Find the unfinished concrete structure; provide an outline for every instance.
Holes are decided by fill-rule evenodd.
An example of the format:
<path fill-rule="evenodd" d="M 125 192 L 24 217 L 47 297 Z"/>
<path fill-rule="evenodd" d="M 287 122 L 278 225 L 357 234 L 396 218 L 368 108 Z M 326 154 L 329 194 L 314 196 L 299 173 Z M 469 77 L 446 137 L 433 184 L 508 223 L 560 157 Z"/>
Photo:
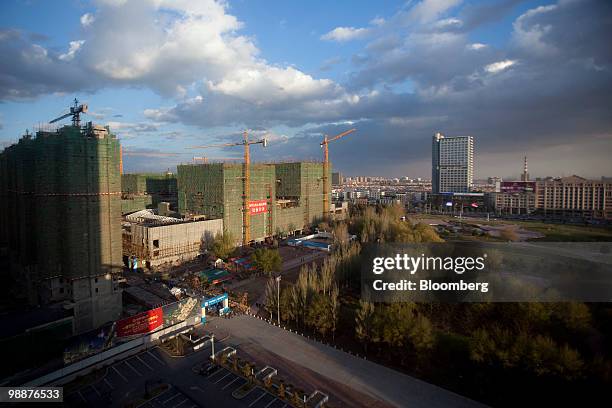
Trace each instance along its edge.
<path fill-rule="evenodd" d="M 252 241 L 259 241 L 278 234 L 301 230 L 323 217 L 323 164 L 316 162 L 296 162 L 294 163 L 262 164 L 251 164 L 250 169 L 250 202 L 248 210 L 250 214 L 250 236 Z M 178 205 L 180 214 L 185 218 L 202 217 L 209 219 L 222 218 L 224 229 L 230 233 L 237 243 L 242 243 L 243 231 L 243 200 L 244 194 L 243 165 L 223 163 L 178 165 Z M 331 177 L 327 177 L 328 183 Z"/>
<path fill-rule="evenodd" d="M 65 126 L 55 131 L 38 131 L 35 136 L 27 134 L 0 154 L 0 211 L 3 215 L 1 230 L 9 249 L 10 268 L 30 305 L 44 306 L 52 303 L 63 302 L 65 308 L 71 309 L 74 317 L 74 331 L 78 333 L 93 329 L 120 316 L 122 307 L 121 292 L 113 278 L 121 269 L 121 186 L 119 170 L 119 142 L 108 127 L 96 126 L 89 123 L 85 126 Z"/>
<path fill-rule="evenodd" d="M 122 214 L 138 211 L 149 208 L 158 208 L 159 204 L 163 202 L 169 203 L 172 210 L 177 210 L 177 180 L 175 175 L 170 172 L 160 174 L 146 173 L 122 174 L 121 177 L 122 199 L 121 203 L 122 209 Z"/>
<path fill-rule="evenodd" d="M 194 259 L 204 252 L 217 233 L 223 233 L 223 219 L 196 221 L 188 221 L 171 217 L 157 215 L 151 210 L 143 210 L 126 216 L 123 225 L 123 246 L 124 262 L 128 263 L 130 258 L 136 258 L 138 264 L 148 268 L 155 268 L 163 264 L 187 262 Z"/>

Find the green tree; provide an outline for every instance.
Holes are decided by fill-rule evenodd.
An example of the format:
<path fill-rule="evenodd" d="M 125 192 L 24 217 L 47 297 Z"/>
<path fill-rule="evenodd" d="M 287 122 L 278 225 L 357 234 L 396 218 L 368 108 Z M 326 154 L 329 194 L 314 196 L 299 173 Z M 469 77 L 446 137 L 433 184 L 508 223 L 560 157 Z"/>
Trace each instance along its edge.
<path fill-rule="evenodd" d="M 278 310 L 278 285 L 274 278 L 269 278 L 266 284 L 265 293 L 265 306 L 266 310 L 270 313 L 271 320 L 273 316 Z"/>
<path fill-rule="evenodd" d="M 212 250 L 214 254 L 218 257 L 223 259 L 227 259 L 235 250 L 236 246 L 234 237 L 232 235 L 230 231 L 224 230 L 224 232 L 216 234 L 212 244 Z"/>
<path fill-rule="evenodd" d="M 363 300 L 359 300 L 359 307 L 356 312 L 355 321 L 355 334 L 357 339 L 363 343 L 365 352 L 367 353 L 367 346 L 368 342 L 372 340 L 373 318 L 375 308 L 373 303 Z"/>
<path fill-rule="evenodd" d="M 269 249 L 262 248 L 255 250 L 251 257 L 251 259 L 255 267 L 259 269 L 270 276 L 272 272 L 277 272 L 281 270 L 282 266 L 282 259 L 278 250 L 279 249 Z"/>
<path fill-rule="evenodd" d="M 307 313 L 306 322 L 307 325 L 316 330 L 324 337 L 331 329 L 333 325 L 330 312 L 331 307 L 328 297 L 319 293 L 315 293 L 312 297 Z"/>
<path fill-rule="evenodd" d="M 330 311 L 331 325 L 332 339 L 335 339 L 335 334 L 337 326 L 339 314 L 339 291 L 338 287 L 336 283 L 334 283 L 331 290 L 330 295 L 329 301 Z"/>

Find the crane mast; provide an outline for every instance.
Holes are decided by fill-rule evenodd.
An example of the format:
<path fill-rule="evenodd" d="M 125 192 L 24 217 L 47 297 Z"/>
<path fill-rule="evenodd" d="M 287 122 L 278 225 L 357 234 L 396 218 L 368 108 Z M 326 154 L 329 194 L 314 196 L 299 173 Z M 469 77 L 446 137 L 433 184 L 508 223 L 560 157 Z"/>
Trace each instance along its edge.
<path fill-rule="evenodd" d="M 254 141 L 248 141 L 248 133 L 245 129 L 243 133 L 243 140 L 240 142 L 219 144 L 215 145 L 197 146 L 189 147 L 192 149 L 201 149 L 219 147 L 238 146 L 242 145 L 244 149 L 243 176 L 243 223 L 243 245 L 247 245 L 250 241 L 250 211 L 249 207 L 250 199 L 250 145 L 257 144 L 262 144 L 263 147 L 267 147 L 267 140 L 265 137 L 260 140 Z"/>
<path fill-rule="evenodd" d="M 356 131 L 357 129 L 353 128 L 330 138 L 326 135 L 324 135 L 324 138 L 320 145 L 324 150 L 323 173 L 323 218 L 327 220 L 329 213 L 329 206 L 330 208 L 329 197 L 330 194 L 328 182 L 329 184 L 329 143 L 339 139 L 347 135 Z"/>

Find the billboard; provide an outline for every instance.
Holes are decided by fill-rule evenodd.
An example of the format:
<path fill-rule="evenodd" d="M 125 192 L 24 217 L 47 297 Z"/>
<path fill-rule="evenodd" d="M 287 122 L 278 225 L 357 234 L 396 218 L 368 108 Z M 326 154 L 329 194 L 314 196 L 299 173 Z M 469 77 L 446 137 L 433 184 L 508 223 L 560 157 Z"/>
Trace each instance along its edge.
<path fill-rule="evenodd" d="M 163 326 L 166 327 L 182 322 L 189 318 L 200 314 L 201 310 L 199 304 L 199 299 L 190 297 L 167 305 L 162 306 L 163 322 Z"/>
<path fill-rule="evenodd" d="M 149 333 L 161 327 L 164 323 L 162 307 L 153 309 L 128 318 L 117 321 L 116 328 L 117 337 L 124 337 Z"/>
<path fill-rule="evenodd" d="M 255 215 L 265 213 L 267 212 L 267 200 L 255 200 L 249 202 L 249 214 L 251 215 Z"/>
<path fill-rule="evenodd" d="M 514 193 L 535 192 L 535 182 L 525 181 L 508 181 L 500 183 L 500 191 L 504 193 Z"/>

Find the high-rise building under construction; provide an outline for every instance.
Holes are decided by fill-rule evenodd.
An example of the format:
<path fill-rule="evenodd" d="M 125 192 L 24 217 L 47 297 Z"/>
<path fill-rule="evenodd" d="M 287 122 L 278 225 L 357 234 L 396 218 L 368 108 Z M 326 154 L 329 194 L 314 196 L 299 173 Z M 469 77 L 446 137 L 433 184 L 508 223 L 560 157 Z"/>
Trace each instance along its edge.
<path fill-rule="evenodd" d="M 329 183 L 332 177 L 323 178 L 323 164 L 314 162 L 294 162 L 296 163 L 250 164 L 250 189 L 248 201 L 249 223 L 248 225 L 250 240 L 259 241 L 274 235 L 301 230 L 317 220 L 323 218 L 323 184 L 325 179 Z M 236 242 L 242 242 L 245 227 L 243 213 L 245 199 L 244 194 L 244 165 L 223 163 L 178 165 L 178 200 L 179 212 L 186 217 L 202 216 L 208 219 L 222 218 L 224 230 L 229 232 Z"/>
<path fill-rule="evenodd" d="M 89 123 L 83 127 L 77 125 L 65 126 L 55 131 L 40 131 L 34 136 L 28 134 L 0 154 L 0 190 L 1 236 L 8 245 L 11 270 L 31 305 L 63 304 L 64 308 L 72 310 L 74 333 L 84 332 L 120 317 L 122 307 L 121 292 L 113 278 L 122 268 L 120 150 L 119 142 L 108 127 L 96 126 Z"/>

